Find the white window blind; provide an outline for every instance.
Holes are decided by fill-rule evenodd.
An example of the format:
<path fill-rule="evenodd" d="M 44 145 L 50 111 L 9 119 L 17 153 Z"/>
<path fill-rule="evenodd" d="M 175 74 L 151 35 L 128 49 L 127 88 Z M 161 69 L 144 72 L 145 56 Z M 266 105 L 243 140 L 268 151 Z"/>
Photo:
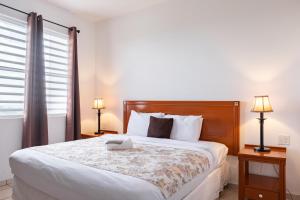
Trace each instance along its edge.
<path fill-rule="evenodd" d="M 25 62 L 26 56 L 26 32 L 27 27 L 26 23 L 15 19 L 0 15 L 0 116 L 23 115 L 24 109 Z M 68 35 L 56 32 L 48 29 L 44 29 L 44 45 L 46 81 L 46 90 L 48 114 L 66 114 L 67 89 L 67 84 L 68 78 L 67 74 L 68 56 Z"/>
<path fill-rule="evenodd" d="M 46 74 L 46 86 L 47 102 L 48 114 L 66 114 L 67 96 L 67 92 L 68 70 L 67 72 L 68 66 L 68 35 L 59 33 L 49 30 L 44 30 L 44 46 Z"/>
<path fill-rule="evenodd" d="M 0 116 L 14 115 L 18 115 L 23 114 L 24 104 L 24 90 L 25 68 L 26 44 L 26 23 L 3 16 L 0 15 Z"/>

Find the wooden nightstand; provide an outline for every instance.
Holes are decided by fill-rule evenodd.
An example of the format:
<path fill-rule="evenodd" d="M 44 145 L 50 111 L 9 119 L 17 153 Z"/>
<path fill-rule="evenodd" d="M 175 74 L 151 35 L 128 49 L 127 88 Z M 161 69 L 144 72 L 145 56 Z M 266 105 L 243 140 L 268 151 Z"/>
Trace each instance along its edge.
<path fill-rule="evenodd" d="M 81 139 L 85 139 L 90 138 L 102 136 L 106 134 L 118 134 L 118 133 L 117 131 L 105 130 L 100 130 L 104 132 L 104 134 L 95 134 L 94 132 L 90 133 L 81 133 Z"/>
<path fill-rule="evenodd" d="M 263 200 L 261 199 L 270 200 L 286 200 L 286 171 L 285 167 L 286 163 L 286 147 L 270 147 L 272 152 L 255 152 L 252 148 L 257 145 L 246 145 L 238 154 L 239 164 L 239 200 L 251 199 L 256 200 Z M 279 166 L 279 173 L 278 177 L 268 177 L 268 176 L 249 174 L 249 161 L 252 161 L 266 163 L 275 164 Z"/>

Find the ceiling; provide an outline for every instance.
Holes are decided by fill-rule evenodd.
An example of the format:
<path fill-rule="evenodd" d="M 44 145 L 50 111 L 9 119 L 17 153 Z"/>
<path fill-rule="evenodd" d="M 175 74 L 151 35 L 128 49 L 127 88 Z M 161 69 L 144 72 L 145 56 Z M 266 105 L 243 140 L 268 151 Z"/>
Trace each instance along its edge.
<path fill-rule="evenodd" d="M 158 4 L 167 0 L 43 0 L 70 11 L 71 12 L 79 15 L 89 19 L 95 21 L 111 18 L 127 14 L 131 12 L 135 11 Z"/>

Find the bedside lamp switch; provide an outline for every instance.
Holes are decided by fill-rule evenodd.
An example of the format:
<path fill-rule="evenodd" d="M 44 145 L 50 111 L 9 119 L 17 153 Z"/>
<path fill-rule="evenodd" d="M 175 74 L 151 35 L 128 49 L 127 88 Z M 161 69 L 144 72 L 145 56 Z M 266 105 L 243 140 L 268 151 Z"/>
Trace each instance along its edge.
<path fill-rule="evenodd" d="M 280 135 L 278 139 L 278 144 L 281 145 L 290 145 L 290 136 L 288 136 Z"/>

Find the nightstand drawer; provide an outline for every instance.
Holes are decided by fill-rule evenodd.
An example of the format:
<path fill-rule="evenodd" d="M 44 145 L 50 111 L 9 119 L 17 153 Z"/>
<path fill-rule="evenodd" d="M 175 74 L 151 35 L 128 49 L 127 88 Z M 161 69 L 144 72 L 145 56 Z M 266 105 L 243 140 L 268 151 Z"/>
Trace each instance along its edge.
<path fill-rule="evenodd" d="M 277 200 L 278 198 L 278 193 L 269 191 L 262 190 L 249 188 L 246 188 L 245 191 L 245 196 L 247 199 L 256 200 Z"/>

